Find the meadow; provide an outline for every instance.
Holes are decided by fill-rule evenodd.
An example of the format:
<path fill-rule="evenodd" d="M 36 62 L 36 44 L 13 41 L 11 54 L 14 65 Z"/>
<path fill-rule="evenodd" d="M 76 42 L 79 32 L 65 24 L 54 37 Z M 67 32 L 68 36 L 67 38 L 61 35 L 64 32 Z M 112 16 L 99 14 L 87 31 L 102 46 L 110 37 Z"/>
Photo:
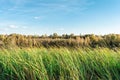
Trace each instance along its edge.
<path fill-rule="evenodd" d="M 120 0 L 0 0 L 0 80 L 120 80 Z"/>
<path fill-rule="evenodd" d="M 120 49 L 114 50 L 107 48 L 79 48 L 75 49 L 67 48 L 54 48 L 50 47 L 52 48 L 21 48 L 23 49 L 18 48 L 14 49 L 14 48 L 9 49 L 5 49 L 5 48 L 0 49 L 0 80 L 120 80 Z"/>

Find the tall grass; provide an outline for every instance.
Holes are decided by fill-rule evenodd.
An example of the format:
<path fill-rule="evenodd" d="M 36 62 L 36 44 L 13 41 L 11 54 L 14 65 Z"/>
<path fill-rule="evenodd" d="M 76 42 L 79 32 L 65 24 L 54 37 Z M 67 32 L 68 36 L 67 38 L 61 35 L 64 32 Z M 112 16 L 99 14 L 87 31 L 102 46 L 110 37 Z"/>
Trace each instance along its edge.
<path fill-rule="evenodd" d="M 45 48 L 39 49 L 35 48 L 33 49 L 10 49 L 12 50 L 4 49 L 0 50 L 0 80 L 120 80 L 120 50 L 114 51 L 106 48 L 98 49 L 88 49 L 90 48 L 82 49 L 75 49 L 59 48 L 61 49 L 56 48 L 46 49 Z"/>

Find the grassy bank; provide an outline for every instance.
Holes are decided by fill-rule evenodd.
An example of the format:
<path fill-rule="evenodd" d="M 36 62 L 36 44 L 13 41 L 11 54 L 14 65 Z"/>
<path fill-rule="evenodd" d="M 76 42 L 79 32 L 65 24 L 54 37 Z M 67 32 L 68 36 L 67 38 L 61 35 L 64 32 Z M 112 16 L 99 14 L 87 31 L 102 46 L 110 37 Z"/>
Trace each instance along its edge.
<path fill-rule="evenodd" d="M 0 50 L 0 80 L 120 80 L 120 50 L 114 51 L 106 48 L 98 49 L 88 49 L 90 48 L 82 49 L 75 49 L 59 48 L 61 49 L 55 48 L 48 49 L 42 48 L 43 49 L 34 48 L 30 49 L 26 48 L 28 49 L 5 49 Z"/>

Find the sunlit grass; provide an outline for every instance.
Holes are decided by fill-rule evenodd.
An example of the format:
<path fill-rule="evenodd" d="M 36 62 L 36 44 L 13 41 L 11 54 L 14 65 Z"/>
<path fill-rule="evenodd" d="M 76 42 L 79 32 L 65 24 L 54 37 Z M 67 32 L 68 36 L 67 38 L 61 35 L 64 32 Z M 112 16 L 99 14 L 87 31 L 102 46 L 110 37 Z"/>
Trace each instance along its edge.
<path fill-rule="evenodd" d="M 52 48 L 48 49 L 42 48 L 41 49 L 35 48 L 26 48 L 22 49 L 4 49 L 0 50 L 0 80 L 120 80 L 120 50 L 116 51 L 111 50 L 107 48 L 97 49 L 91 49 L 87 48 L 83 49 L 76 49 L 58 48 Z"/>

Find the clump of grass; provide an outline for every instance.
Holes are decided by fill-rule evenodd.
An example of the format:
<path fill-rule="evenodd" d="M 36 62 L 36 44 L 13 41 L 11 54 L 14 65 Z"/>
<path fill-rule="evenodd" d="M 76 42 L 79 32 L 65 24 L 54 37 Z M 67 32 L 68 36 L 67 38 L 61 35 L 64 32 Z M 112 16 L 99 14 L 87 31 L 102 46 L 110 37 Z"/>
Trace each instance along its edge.
<path fill-rule="evenodd" d="M 46 49 L 44 48 L 40 49 L 34 48 L 30 49 L 26 48 L 28 49 L 11 49 L 13 50 L 4 49 L 0 51 L 0 80 L 120 80 L 120 50 L 119 50 L 116 52 L 112 50 L 106 48 L 98 49 L 88 49 L 90 48 L 82 49 L 78 49 L 56 48 L 52 48 Z"/>

